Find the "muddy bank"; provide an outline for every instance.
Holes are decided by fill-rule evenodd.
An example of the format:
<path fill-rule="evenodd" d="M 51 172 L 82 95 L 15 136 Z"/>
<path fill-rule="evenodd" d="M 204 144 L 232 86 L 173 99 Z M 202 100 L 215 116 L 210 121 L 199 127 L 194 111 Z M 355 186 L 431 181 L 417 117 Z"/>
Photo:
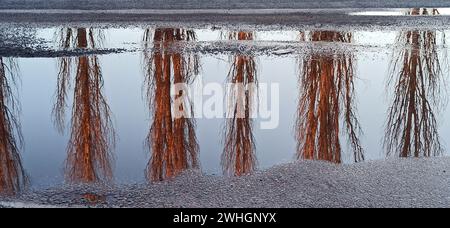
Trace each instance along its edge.
<path fill-rule="evenodd" d="M 30 192 L 16 199 L 3 201 L 0 205 L 14 207 L 58 206 L 62 207 L 73 206 L 112 207 L 450 207 L 450 157 L 427 159 L 403 159 L 362 163 L 353 165 L 344 165 L 340 166 L 322 162 L 306 161 L 282 165 L 265 171 L 258 172 L 252 175 L 239 178 L 227 178 L 202 175 L 199 171 L 189 171 L 174 180 L 160 183 L 148 184 L 120 185 L 108 187 L 69 186 L 41 191 Z"/>

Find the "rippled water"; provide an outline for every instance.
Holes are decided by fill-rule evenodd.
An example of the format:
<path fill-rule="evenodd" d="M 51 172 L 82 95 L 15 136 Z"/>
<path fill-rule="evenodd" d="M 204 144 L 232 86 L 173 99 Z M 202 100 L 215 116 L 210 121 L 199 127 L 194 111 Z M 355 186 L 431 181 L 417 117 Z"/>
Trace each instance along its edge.
<path fill-rule="evenodd" d="M 162 28 L 69 28 L 57 27 L 42 29 L 2 28 L 3 37 L 20 30 L 19 37 L 29 37 L 40 45 L 17 57 L 10 52 L 1 57 L 0 100 L 0 136 L 2 159 L 9 161 L 2 165 L 3 175 L 9 176 L 10 186 L 20 181 L 22 166 L 34 187 L 58 185 L 64 182 L 93 182 L 99 180 L 113 180 L 117 183 L 144 182 L 146 178 L 152 180 L 163 180 L 177 175 L 186 168 L 199 167 L 205 173 L 215 175 L 241 175 L 299 159 L 313 159 L 339 163 L 350 163 L 398 157 L 442 156 L 447 154 L 450 124 L 445 117 L 449 114 L 447 109 L 448 81 L 447 31 L 424 30 L 398 31 L 374 31 L 368 30 L 338 31 L 232 31 L 217 29 Z M 203 91 L 206 85 L 224 85 L 231 83 L 279 85 L 279 97 L 272 97 L 279 108 L 279 123 L 274 129 L 262 129 L 261 124 L 268 118 L 211 118 L 173 118 L 174 98 L 170 96 L 170 86 L 180 82 L 192 85 L 204 102 L 184 101 L 183 107 L 203 105 L 214 95 Z M 258 93 L 245 93 L 235 97 L 230 93 L 224 93 L 222 99 L 257 100 Z M 255 107 L 244 102 L 241 107 L 245 110 Z M 95 53 L 99 50 L 113 50 L 111 54 Z M 43 57 L 44 55 L 58 52 L 56 57 Z M 88 56 L 79 51 L 92 50 Z M 18 162 L 17 154 L 21 155 L 22 164 Z M 231 106 L 232 113 L 239 106 Z M 9 184 L 2 181 L 0 188 Z"/>

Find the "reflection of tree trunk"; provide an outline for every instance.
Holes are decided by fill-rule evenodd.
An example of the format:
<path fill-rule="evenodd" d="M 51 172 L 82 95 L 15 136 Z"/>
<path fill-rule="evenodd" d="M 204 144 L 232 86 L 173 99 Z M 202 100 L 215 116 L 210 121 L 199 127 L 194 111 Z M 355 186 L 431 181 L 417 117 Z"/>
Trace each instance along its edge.
<path fill-rule="evenodd" d="M 112 157 L 110 150 L 112 149 L 114 142 L 114 132 L 111 121 L 109 107 L 102 93 L 103 79 L 97 56 L 82 56 L 74 59 L 60 58 L 60 71 L 58 77 L 58 82 L 57 101 L 54 108 L 55 118 L 57 125 L 65 124 L 63 120 L 66 97 L 66 90 L 69 86 L 72 63 L 76 72 L 75 78 L 74 95 L 69 145 L 67 149 L 68 157 L 66 161 L 66 168 L 65 172 L 68 180 L 75 183 L 89 183 L 101 181 L 110 181 L 112 178 L 112 169 L 111 165 Z M 74 30 L 70 29 L 65 29 L 61 35 L 61 41 L 63 48 L 70 48 L 72 44 L 77 48 L 95 48 L 95 43 L 100 41 L 95 38 L 93 29 L 87 29 L 79 28 L 74 35 Z M 58 127 L 63 130 L 63 125 Z"/>
<path fill-rule="evenodd" d="M 21 191 L 25 186 L 27 182 L 27 178 L 24 170 L 22 164 L 19 152 L 19 148 L 22 140 L 19 121 L 16 117 L 18 113 L 17 101 L 13 94 L 12 87 L 14 83 L 14 72 L 15 68 L 14 61 L 7 65 L 0 56 L 0 195 L 14 195 Z M 7 74 L 11 74 L 11 79 L 8 78 Z"/>
<path fill-rule="evenodd" d="M 408 31 L 400 33 L 397 39 L 397 44 L 404 46 L 401 52 L 395 54 L 393 61 L 391 74 L 390 83 L 395 83 L 394 100 L 389 110 L 384 146 L 388 154 L 397 154 L 401 157 L 406 157 L 435 156 L 441 154 L 442 150 L 437 129 L 437 124 L 434 112 L 439 102 L 440 87 L 442 72 L 436 46 L 437 44 L 437 37 L 436 32 L 428 31 Z M 419 15 L 438 14 L 437 10 L 422 9 L 416 8 L 407 13 L 410 15 Z"/>
<path fill-rule="evenodd" d="M 179 104 L 175 103 L 172 99 L 170 91 L 172 86 L 180 83 L 185 84 L 190 83 L 192 78 L 198 73 L 199 63 L 198 56 L 178 52 L 180 51 L 170 49 L 176 42 L 195 40 L 195 35 L 192 31 L 180 29 L 167 29 L 155 29 L 152 40 L 149 29 L 143 38 L 146 51 L 144 54 L 146 75 L 147 97 L 149 101 L 149 106 L 153 114 L 153 121 L 147 138 L 147 142 L 152 153 L 151 159 L 147 166 L 147 176 L 148 180 L 159 181 L 177 176 L 183 171 L 190 168 L 198 168 L 198 153 L 199 149 L 195 132 L 195 120 L 189 116 L 188 111 L 192 108 L 192 104 L 186 97 L 185 91 L 180 91 L 175 95 L 174 100 L 182 100 Z M 153 41 L 153 48 L 150 54 L 147 50 Z M 182 113 L 182 115 L 173 115 L 172 111 Z"/>
<path fill-rule="evenodd" d="M 225 131 L 225 144 L 222 156 L 222 166 L 225 174 L 240 176 L 252 172 L 256 167 L 255 144 L 253 133 L 253 126 L 251 116 L 253 101 L 255 93 L 255 85 L 257 82 L 255 58 L 251 56 L 236 55 L 233 59 L 232 68 L 228 76 L 229 79 L 235 87 L 230 92 L 228 100 L 230 102 L 228 111 L 231 115 L 226 124 Z M 253 32 L 236 32 L 229 35 L 229 39 L 240 40 L 253 40 Z"/>
<path fill-rule="evenodd" d="M 91 121 L 90 117 L 90 98 L 88 95 L 90 94 L 89 75 L 88 68 L 89 70 L 89 65 L 88 58 L 85 56 L 79 58 L 78 70 L 78 74 L 76 80 L 76 84 L 79 85 L 80 91 L 84 96 L 81 96 L 82 108 L 81 113 L 80 133 L 82 146 L 81 144 L 80 147 L 81 157 L 83 161 L 80 169 L 83 169 L 81 176 L 79 178 L 84 182 L 91 182 L 95 181 L 95 168 L 93 167 L 92 156 L 90 156 L 90 140 L 91 136 L 90 131 L 90 125 Z M 86 48 L 87 44 L 86 29 L 77 29 L 77 35 L 78 47 Z"/>
<path fill-rule="evenodd" d="M 298 116 L 296 132 L 298 143 L 298 159 L 313 159 L 324 160 L 337 163 L 341 163 L 342 152 L 340 140 L 340 118 L 343 118 L 344 124 L 354 155 L 354 161 L 357 162 L 364 160 L 363 150 L 360 144 L 358 133 L 360 130 L 359 124 L 354 111 L 354 65 L 353 67 L 354 57 L 350 54 L 341 54 L 331 55 L 319 53 L 312 53 L 305 56 L 302 62 L 303 66 L 301 78 L 301 92 L 298 110 Z M 302 39 L 309 41 L 339 42 L 350 43 L 352 39 L 352 35 L 348 33 L 344 33 L 329 31 L 302 33 Z"/>

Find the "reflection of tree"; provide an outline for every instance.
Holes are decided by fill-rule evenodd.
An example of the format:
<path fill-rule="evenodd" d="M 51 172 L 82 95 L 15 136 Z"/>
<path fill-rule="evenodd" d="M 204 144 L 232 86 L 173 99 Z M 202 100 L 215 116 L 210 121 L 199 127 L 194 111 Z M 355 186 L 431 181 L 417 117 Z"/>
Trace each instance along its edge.
<path fill-rule="evenodd" d="M 435 113 L 436 109 L 439 105 L 440 85 L 442 78 L 442 72 L 441 65 L 437 51 L 437 35 L 435 31 L 421 31 L 415 30 L 402 32 L 398 35 L 397 44 L 402 46 L 402 50 L 395 53 L 391 70 L 389 84 L 394 83 L 394 99 L 389 109 L 384 146 L 388 154 L 397 154 L 401 157 L 406 157 L 435 156 L 442 153 L 442 149 L 439 138 Z M 414 15 L 419 15 L 438 14 L 438 10 L 418 9 L 413 9 L 407 14 Z"/>
<path fill-rule="evenodd" d="M 411 16 L 423 16 L 430 15 L 435 16 L 440 14 L 438 9 L 430 8 L 413 8 L 413 9 L 406 11 L 405 14 Z"/>
<path fill-rule="evenodd" d="M 111 151 L 114 144 L 114 132 L 110 116 L 110 110 L 102 93 L 103 82 L 103 78 L 100 65 L 97 56 L 81 56 L 73 58 L 68 57 L 59 59 L 59 68 L 57 92 L 57 101 L 54 107 L 55 122 L 60 129 L 64 129 L 64 119 L 66 103 L 67 91 L 70 86 L 70 81 L 72 70 L 75 74 L 74 83 L 74 90 L 70 137 L 67 149 L 68 156 L 66 162 L 65 172 L 67 180 L 74 183 L 89 183 L 101 181 L 110 181 L 112 178 L 112 158 Z M 68 29 L 63 29 L 60 34 L 60 43 L 63 49 L 76 48 L 96 48 L 96 44 L 100 43 L 101 37 L 95 35 L 95 30 L 82 28 L 74 29 Z"/>
<path fill-rule="evenodd" d="M 184 90 L 178 91 L 174 98 L 182 101 L 176 105 L 171 96 L 171 86 L 180 83 L 190 83 L 199 70 L 199 63 L 198 56 L 182 53 L 174 48 L 177 42 L 196 40 L 195 33 L 189 30 L 166 28 L 163 29 L 159 28 L 152 32 L 147 30 L 144 37 L 144 43 L 146 51 L 144 55 L 146 79 L 147 98 L 149 102 L 149 106 L 153 114 L 152 124 L 147 139 L 149 150 L 153 153 L 147 167 L 147 180 L 158 181 L 176 176 L 186 169 L 198 167 L 198 158 L 199 147 L 197 141 L 195 130 L 195 120 L 191 118 L 188 112 L 192 109 L 192 104 L 188 99 Z M 151 44 L 154 44 L 151 52 L 148 51 Z"/>
<path fill-rule="evenodd" d="M 336 54 L 310 53 L 305 56 L 302 61 L 301 87 L 301 91 L 298 109 L 298 115 L 296 131 L 298 143 L 298 159 L 313 159 L 324 160 L 337 163 L 342 163 L 341 156 L 342 152 L 340 140 L 340 125 L 341 117 L 354 155 L 354 161 L 357 162 L 365 159 L 359 138 L 360 127 L 355 113 L 354 96 L 354 55 L 343 53 Z M 318 31 L 320 32 L 301 33 L 302 40 L 307 41 L 337 42 L 348 43 L 352 42 L 352 34 L 330 31 Z"/>
<path fill-rule="evenodd" d="M 22 141 L 22 137 L 21 133 L 19 120 L 17 118 L 19 110 L 18 104 L 13 92 L 13 88 L 15 81 L 14 73 L 18 68 L 13 60 L 8 61 L 0 57 L 0 195 L 14 195 L 21 191 L 25 186 L 27 182 L 27 177 L 24 170 L 19 152 L 19 148 Z"/>
<path fill-rule="evenodd" d="M 237 55 L 232 58 L 232 66 L 227 79 L 236 87 L 230 90 L 228 96 L 229 105 L 227 110 L 230 116 L 228 116 L 225 128 L 225 143 L 224 150 L 222 154 L 222 166 L 225 174 L 238 176 L 252 172 L 256 168 L 255 141 L 253 134 L 253 126 L 251 117 L 252 107 L 256 89 L 254 85 L 257 83 L 257 72 L 255 60 L 253 56 Z M 253 32 L 234 32 L 229 35 L 229 39 L 234 40 L 253 40 Z"/>

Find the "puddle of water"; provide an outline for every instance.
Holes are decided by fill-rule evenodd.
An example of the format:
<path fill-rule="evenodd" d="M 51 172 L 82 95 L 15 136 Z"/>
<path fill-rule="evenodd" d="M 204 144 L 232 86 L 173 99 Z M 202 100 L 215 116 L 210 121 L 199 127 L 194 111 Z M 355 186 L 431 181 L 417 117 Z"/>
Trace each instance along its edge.
<path fill-rule="evenodd" d="M 241 175 L 299 159 L 313 159 L 339 163 L 350 163 L 392 157 L 416 157 L 444 155 L 450 130 L 445 99 L 448 73 L 445 31 L 316 31 L 234 31 L 190 30 L 177 28 L 127 29 L 50 28 L 36 30 L 36 34 L 57 49 L 136 48 L 140 50 L 113 54 L 50 58 L 13 58 L 1 57 L 0 85 L 0 140 L 4 146 L 0 153 L 11 161 L 1 166 L 9 178 L 0 187 L 14 193 L 26 180 L 22 171 L 26 170 L 34 187 L 44 187 L 69 182 L 93 182 L 101 180 L 124 183 L 171 179 L 186 169 L 200 167 L 204 173 L 216 175 Z M 311 48 L 301 54 L 274 56 L 264 52 L 251 54 L 211 52 L 185 52 L 181 49 L 169 49 L 178 43 L 218 42 L 227 41 L 235 44 L 258 45 L 254 42 L 326 43 L 339 48 L 334 52 Z M 171 87 L 181 83 L 187 84 L 191 90 L 188 99 L 181 93 L 173 94 Z M 202 116 L 194 118 L 174 118 L 178 112 L 188 116 L 191 111 Z M 244 90 L 226 90 L 229 84 L 243 85 Z M 346 45 L 359 45 L 357 49 L 348 49 Z M 376 45 L 376 51 L 365 49 L 372 45 Z M 253 119 L 250 110 L 259 110 Z M 99 200 L 88 195 L 87 200 Z"/>
<path fill-rule="evenodd" d="M 450 8 L 418 8 L 416 9 L 390 9 L 363 11 L 357 12 L 353 12 L 349 13 L 350 15 L 361 16 L 449 16 L 450 14 Z"/>

